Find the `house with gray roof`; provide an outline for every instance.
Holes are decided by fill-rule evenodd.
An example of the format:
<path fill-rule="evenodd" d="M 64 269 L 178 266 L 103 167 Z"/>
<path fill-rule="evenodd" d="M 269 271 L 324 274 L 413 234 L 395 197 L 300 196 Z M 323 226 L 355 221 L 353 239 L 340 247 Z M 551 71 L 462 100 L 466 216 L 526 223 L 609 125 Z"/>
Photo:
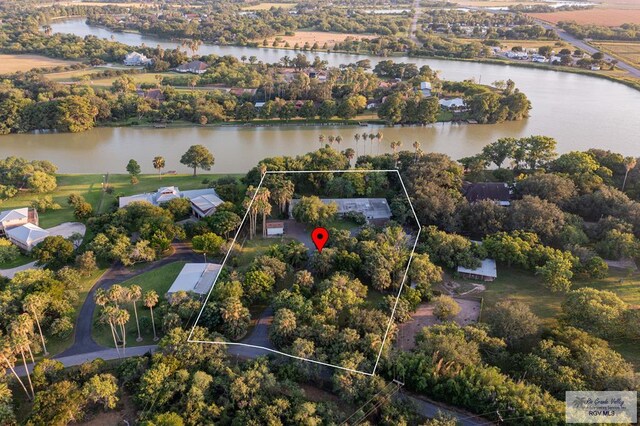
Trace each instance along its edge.
<path fill-rule="evenodd" d="M 123 208 L 134 202 L 146 202 L 156 206 L 177 198 L 185 198 L 190 200 L 193 214 L 196 218 L 203 218 L 211 215 L 219 205 L 223 203 L 223 200 L 219 198 L 214 188 L 210 188 L 182 191 L 176 186 L 160 187 L 156 192 L 139 194 L 119 198 L 119 207 Z"/>
<path fill-rule="evenodd" d="M 49 232 L 31 223 L 26 223 L 26 224 L 12 228 L 6 231 L 7 238 L 14 244 L 25 251 L 30 251 L 51 234 Z"/>
<path fill-rule="evenodd" d="M 392 214 L 386 198 L 342 198 L 340 199 L 320 199 L 325 204 L 329 204 L 334 203 L 338 206 L 337 215 L 344 215 L 350 212 L 355 212 L 362 213 L 367 220 L 389 220 Z M 300 200 L 299 199 L 295 199 L 290 202 L 289 214 L 292 219 L 293 216 L 293 209 Z"/>
<path fill-rule="evenodd" d="M 39 220 L 38 215 L 35 209 L 25 207 L 11 210 L 0 211 L 0 236 L 4 236 L 9 229 L 30 223 L 38 226 Z"/>
<path fill-rule="evenodd" d="M 183 291 L 201 296 L 208 294 L 216 280 L 222 268 L 223 265 L 211 263 L 188 263 L 183 266 L 181 271 L 174 281 L 167 293 L 167 298 L 176 292 Z"/>

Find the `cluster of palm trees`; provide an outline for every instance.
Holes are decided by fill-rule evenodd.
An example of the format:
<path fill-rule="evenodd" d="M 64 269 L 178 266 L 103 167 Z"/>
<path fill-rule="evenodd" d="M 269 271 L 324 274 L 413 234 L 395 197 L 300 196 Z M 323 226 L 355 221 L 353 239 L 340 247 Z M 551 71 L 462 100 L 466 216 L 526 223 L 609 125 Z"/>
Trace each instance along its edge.
<path fill-rule="evenodd" d="M 100 288 L 95 292 L 94 299 L 95 303 L 102 307 L 100 318 L 100 322 L 109 325 L 116 349 L 120 355 L 120 347 L 124 352 L 126 349 L 126 325 L 130 319 L 130 313 L 126 308 L 120 307 L 129 303 L 132 305 L 137 329 L 137 342 L 143 341 L 141 334 L 137 310 L 137 302 L 142 300 L 144 305 L 150 309 L 154 337 L 154 341 L 158 340 L 157 336 L 153 311 L 153 307 L 157 305 L 159 298 L 156 290 L 150 290 L 143 294 L 141 286 L 135 285 L 126 287 L 116 284 L 105 290 Z"/>
<path fill-rule="evenodd" d="M 373 151 L 374 141 L 376 142 L 377 148 L 377 154 L 379 154 L 380 149 L 380 145 L 382 141 L 384 136 L 382 132 L 378 131 L 376 134 L 363 132 L 362 134 L 357 133 L 354 135 L 354 139 L 356 146 L 356 155 L 360 157 L 359 150 L 359 143 L 362 139 L 363 145 L 363 151 L 362 155 L 367 155 L 367 138 L 371 142 L 370 147 L 371 145 L 370 155 L 373 155 Z"/>
<path fill-rule="evenodd" d="M 284 214 L 287 209 L 287 205 L 294 196 L 295 186 L 293 182 L 280 176 L 272 176 L 265 180 L 264 184 L 257 190 L 253 185 L 247 188 L 245 199 L 243 203 L 243 207 L 249 210 L 248 218 L 249 216 L 250 234 L 249 236 L 251 240 L 256 234 L 257 230 L 257 221 L 258 215 L 262 215 L 262 225 L 263 237 L 267 237 L 266 219 L 272 212 L 272 202 L 277 203 L 280 214 Z M 261 170 L 262 174 L 266 173 L 266 169 Z"/>
<path fill-rule="evenodd" d="M 332 135 L 326 136 L 324 134 L 320 134 L 318 138 L 319 143 L 321 148 L 324 146 L 326 141 L 330 147 L 331 146 L 332 146 L 335 141 L 339 146 L 341 144 L 343 140 L 342 136 L 339 135 L 335 136 Z"/>
<path fill-rule="evenodd" d="M 11 371 L 25 392 L 28 398 L 32 400 L 35 395 L 30 375 L 27 366 L 27 355 L 33 364 L 35 361 L 33 353 L 41 350 L 45 356 L 48 355 L 45 338 L 41 326 L 40 322 L 51 301 L 49 296 L 46 293 L 40 292 L 28 294 L 23 300 L 22 305 L 24 312 L 16 316 L 14 320 L 7 326 L 8 335 L 4 336 L 0 333 L 0 364 L 6 365 Z M 15 370 L 15 364 L 19 357 L 21 359 L 26 373 L 29 389 L 27 387 Z M 37 327 L 38 332 L 40 339 L 38 339 L 33 327 Z M 38 346 L 38 340 L 40 340 L 41 346 Z"/>

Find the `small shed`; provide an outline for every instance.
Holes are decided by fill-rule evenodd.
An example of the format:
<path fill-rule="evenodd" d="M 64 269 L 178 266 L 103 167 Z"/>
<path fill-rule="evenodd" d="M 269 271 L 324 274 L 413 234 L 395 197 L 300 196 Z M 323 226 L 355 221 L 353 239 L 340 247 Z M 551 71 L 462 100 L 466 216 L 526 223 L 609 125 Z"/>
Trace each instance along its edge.
<path fill-rule="evenodd" d="M 458 265 L 457 271 L 463 278 L 468 279 L 472 279 L 493 282 L 497 277 L 497 269 L 495 259 L 486 259 L 482 260 L 481 264 L 478 268 L 472 269 L 466 268 Z"/>
<path fill-rule="evenodd" d="M 284 235 L 284 226 L 285 226 L 283 221 L 268 221 L 266 225 L 267 232 L 267 236 L 280 236 Z"/>

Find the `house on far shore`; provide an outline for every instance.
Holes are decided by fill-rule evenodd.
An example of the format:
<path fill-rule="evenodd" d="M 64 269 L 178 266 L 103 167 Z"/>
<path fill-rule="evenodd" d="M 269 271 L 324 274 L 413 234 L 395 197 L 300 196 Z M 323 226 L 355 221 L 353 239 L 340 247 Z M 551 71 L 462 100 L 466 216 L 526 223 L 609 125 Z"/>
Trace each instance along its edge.
<path fill-rule="evenodd" d="M 456 97 L 458 98 L 444 99 L 440 99 L 439 101 L 439 105 L 443 108 L 452 111 L 458 110 L 462 110 L 466 109 L 466 104 L 463 98 Z"/>
<path fill-rule="evenodd" d="M 0 211 L 0 236 L 6 235 L 6 232 L 10 229 L 23 225 L 25 225 L 29 223 L 37 226 L 39 223 L 39 219 L 36 209 L 26 207 L 10 210 Z"/>
<path fill-rule="evenodd" d="M 210 263 L 186 263 L 166 294 L 168 298 L 173 294 L 180 291 L 184 291 L 188 293 L 192 293 L 203 297 L 207 295 L 213 286 L 222 268 L 222 265 Z"/>
<path fill-rule="evenodd" d="M 20 248 L 26 251 L 30 251 L 51 234 L 49 232 L 31 223 L 27 223 L 27 224 L 12 228 L 6 231 L 6 235 L 11 242 Z"/>
<path fill-rule="evenodd" d="M 203 74 L 207 70 L 208 66 L 204 61 L 195 60 L 188 63 L 180 65 L 176 69 L 177 72 L 182 73 Z"/>
<path fill-rule="evenodd" d="M 271 237 L 274 236 L 280 236 L 284 235 L 285 223 L 282 221 L 267 221 L 266 226 L 267 236 Z"/>
<path fill-rule="evenodd" d="M 495 202 L 501 206 L 510 206 L 512 195 L 512 191 L 506 183 L 502 182 L 481 182 L 477 183 L 465 182 L 463 185 L 463 193 L 468 202 L 471 203 L 478 201 L 487 199 Z"/>
<path fill-rule="evenodd" d="M 129 66 L 145 66 L 151 63 L 153 61 L 145 56 L 145 55 L 138 52 L 132 52 L 127 54 L 124 60 L 124 65 Z"/>
<path fill-rule="evenodd" d="M 473 269 L 465 268 L 461 266 L 458 266 L 457 271 L 460 276 L 466 279 L 476 280 L 480 280 L 490 282 L 494 281 L 497 277 L 497 269 L 495 260 L 487 258 L 487 259 L 482 260 L 480 267 Z"/>
<path fill-rule="evenodd" d="M 424 97 L 430 97 L 432 93 L 432 86 L 430 82 L 426 82 L 426 81 L 420 83 L 420 90 L 422 93 Z"/>

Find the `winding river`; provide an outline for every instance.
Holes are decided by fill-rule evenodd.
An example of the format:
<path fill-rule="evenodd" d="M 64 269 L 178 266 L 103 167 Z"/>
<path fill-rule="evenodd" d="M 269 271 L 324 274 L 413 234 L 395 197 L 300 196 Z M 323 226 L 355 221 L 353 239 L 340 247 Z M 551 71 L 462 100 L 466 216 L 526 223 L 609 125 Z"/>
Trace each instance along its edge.
<path fill-rule="evenodd" d="M 425 127 L 390 127 L 378 126 L 358 127 L 296 126 L 268 127 L 195 127 L 160 129 L 142 128 L 99 128 L 81 134 L 29 134 L 0 136 L 0 157 L 16 155 L 31 159 L 47 159 L 55 163 L 63 173 L 89 173 L 122 172 L 128 160 L 133 157 L 141 164 L 144 172 L 154 172 L 150 162 L 156 154 L 167 158 L 167 170 L 190 171 L 177 161 L 191 144 L 204 144 L 215 154 L 216 162 L 213 171 L 219 173 L 244 172 L 263 158 L 269 156 L 302 154 L 318 147 L 318 135 L 340 135 L 344 138 L 340 150 L 349 147 L 356 148 L 353 136 L 356 132 L 376 133 L 380 129 L 385 135 L 381 146 L 366 146 L 367 153 L 387 152 L 389 140 L 402 140 L 404 149 L 410 149 L 414 140 L 420 141 L 423 150 L 443 152 L 456 159 L 477 153 L 484 145 L 502 137 L 516 137 L 541 134 L 557 138 L 559 152 L 588 149 L 594 147 L 608 149 L 628 155 L 640 155 L 640 92 L 615 82 L 583 75 L 520 67 L 434 59 L 396 58 L 395 60 L 415 63 L 419 66 L 426 64 L 439 71 L 444 79 L 461 80 L 471 78 L 487 83 L 511 78 L 530 99 L 533 105 L 530 118 L 523 121 L 489 125 L 469 125 L 437 124 Z M 133 33 L 120 33 L 86 25 L 82 17 L 52 23 L 53 31 L 110 38 L 132 46 L 144 43 L 149 46 L 177 47 L 178 43 Z M 206 45 L 200 47 L 198 54 L 253 56 L 265 62 L 275 62 L 285 55 L 294 53 L 275 49 Z M 374 64 L 382 58 L 346 54 L 308 53 L 310 57 L 317 55 L 334 66 L 367 58 Z M 363 142 L 359 143 L 358 152 L 363 153 Z"/>

